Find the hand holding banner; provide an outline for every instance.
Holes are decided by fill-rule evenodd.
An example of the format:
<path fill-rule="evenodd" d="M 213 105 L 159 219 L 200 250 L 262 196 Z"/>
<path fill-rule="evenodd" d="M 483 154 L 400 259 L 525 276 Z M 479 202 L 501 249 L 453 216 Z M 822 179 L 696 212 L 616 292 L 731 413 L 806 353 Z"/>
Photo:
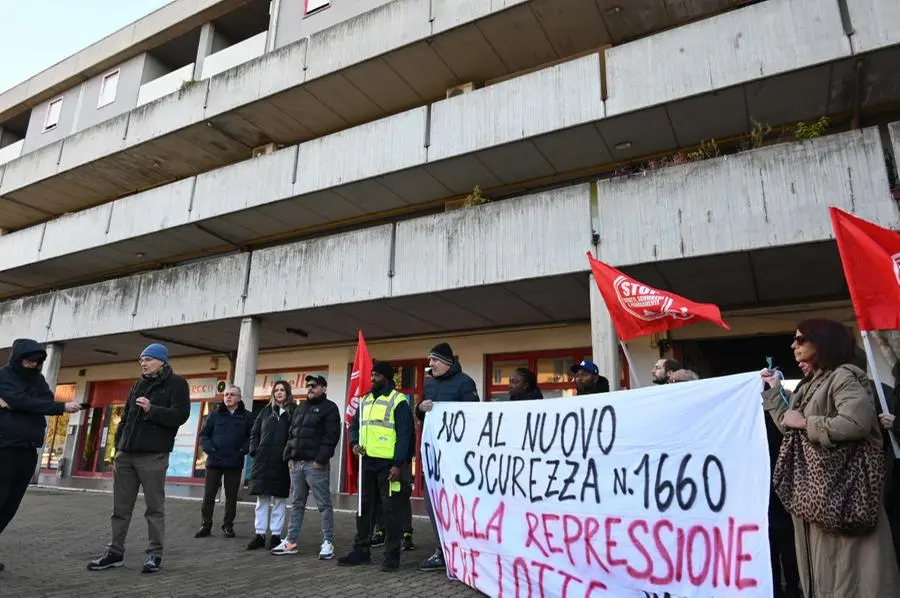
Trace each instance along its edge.
<path fill-rule="evenodd" d="M 514 596 L 647 598 L 652 596 L 720 598 L 773 596 L 768 540 L 769 457 L 760 399 L 761 383 L 758 372 L 689 383 L 582 397 L 575 401 L 546 401 L 534 412 L 509 403 L 438 403 L 425 422 L 422 445 L 423 465 L 450 576 L 490 596 Z"/>

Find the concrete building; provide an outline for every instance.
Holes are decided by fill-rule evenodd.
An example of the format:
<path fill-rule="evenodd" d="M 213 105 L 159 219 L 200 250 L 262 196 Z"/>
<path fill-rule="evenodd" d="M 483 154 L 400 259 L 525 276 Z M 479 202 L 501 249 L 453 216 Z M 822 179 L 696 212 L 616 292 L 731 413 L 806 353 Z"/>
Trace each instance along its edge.
<path fill-rule="evenodd" d="M 0 348 L 25 335 L 51 344 L 58 396 L 91 403 L 85 414 L 51 425 L 44 465 L 71 476 L 108 477 L 113 433 L 142 348 L 153 340 L 168 344 L 176 370 L 190 377 L 196 408 L 179 437 L 171 478 L 194 484 L 202 479 L 204 457 L 196 445 L 197 428 L 226 381 L 235 380 L 255 409 L 265 403 L 273 381 L 319 371 L 330 378 L 329 396 L 343 406 L 358 328 L 364 330 L 373 356 L 399 364 L 401 387 L 415 396 L 423 389 L 425 354 L 437 341 L 448 340 L 485 400 L 504 399 L 509 372 L 522 365 L 535 369 L 547 397 L 572 395 L 569 365 L 591 355 L 616 387 L 647 383 L 653 361 L 672 354 L 704 376 L 761 368 L 770 355 L 786 370 L 793 366 L 789 348 L 796 322 L 815 314 L 855 324 L 826 210 L 832 204 L 887 227 L 898 229 L 896 155 L 900 148 L 900 5 L 894 0 L 330 0 L 178 0 L 0 95 L 0 319 Z M 628 343 L 637 371 L 623 365 L 610 320 L 588 275 L 587 251 L 649 284 L 721 306 L 732 331 L 696 326 Z M 342 489 L 341 456 L 333 466 L 333 488 Z"/>

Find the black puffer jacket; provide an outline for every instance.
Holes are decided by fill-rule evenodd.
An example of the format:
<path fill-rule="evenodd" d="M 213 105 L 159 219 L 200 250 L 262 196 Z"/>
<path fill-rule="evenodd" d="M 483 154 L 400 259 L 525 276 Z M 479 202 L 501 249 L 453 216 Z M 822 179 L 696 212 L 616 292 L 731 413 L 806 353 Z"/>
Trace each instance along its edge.
<path fill-rule="evenodd" d="M 314 461 L 322 465 L 327 465 L 334 454 L 341 437 L 341 417 L 337 405 L 323 396 L 315 399 L 308 398 L 300 403 L 294 411 L 288 439 L 284 452 L 284 461 Z"/>
<path fill-rule="evenodd" d="M 14 341 L 8 363 L 0 369 L 0 397 L 9 405 L 10 409 L 0 409 L 0 448 L 20 448 L 33 449 L 43 446 L 47 421 L 44 416 L 61 415 L 64 411 L 63 403 L 54 402 L 54 394 L 47 384 L 40 370 L 28 370 L 21 367 L 22 356 L 35 353 L 41 353 L 46 356 L 40 344 L 30 339 L 18 339 Z"/>
<path fill-rule="evenodd" d="M 175 436 L 180 426 L 186 422 L 190 415 L 190 393 L 188 384 L 184 378 L 174 373 L 167 363 L 154 375 L 142 376 L 131 389 L 115 437 L 115 445 L 118 452 L 141 453 L 169 453 L 173 450 Z M 146 412 L 136 404 L 136 398 L 145 397 L 151 402 L 150 410 Z"/>
<path fill-rule="evenodd" d="M 478 402 L 479 398 L 474 380 L 462 371 L 459 363 L 456 360 L 446 373 L 440 376 L 426 377 L 423 400 L 430 400 L 434 402 Z M 415 411 L 418 418 L 423 421 L 426 415 L 416 407 Z"/>
<path fill-rule="evenodd" d="M 238 403 L 233 414 L 229 412 L 227 408 L 223 402 L 215 411 L 209 414 L 201 432 L 201 444 L 204 451 L 207 455 L 206 467 L 228 469 L 239 469 L 243 467 L 244 455 L 248 454 L 253 421 L 252 414 L 248 412 L 242 403 Z"/>
<path fill-rule="evenodd" d="M 285 404 L 285 411 L 279 416 L 270 403 L 257 415 L 252 429 L 249 454 L 253 458 L 250 477 L 250 495 L 269 495 L 285 499 L 290 493 L 290 472 L 283 456 L 289 433 L 292 418 L 296 405 L 291 401 Z"/>

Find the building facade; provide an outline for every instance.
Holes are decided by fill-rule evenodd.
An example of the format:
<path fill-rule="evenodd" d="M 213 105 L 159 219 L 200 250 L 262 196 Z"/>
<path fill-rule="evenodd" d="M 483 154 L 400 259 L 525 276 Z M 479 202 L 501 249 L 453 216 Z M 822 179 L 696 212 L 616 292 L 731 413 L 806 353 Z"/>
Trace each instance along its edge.
<path fill-rule="evenodd" d="M 48 372 L 60 400 L 73 396 L 91 409 L 50 426 L 43 465 L 68 476 L 108 476 L 112 439 L 141 348 L 152 341 L 167 343 L 175 369 L 190 380 L 194 409 L 178 438 L 169 474 L 173 481 L 195 483 L 203 477 L 204 456 L 196 444 L 199 427 L 227 381 L 241 385 L 249 408 L 261 409 L 275 379 L 298 381 L 312 371 L 329 377 L 329 396 L 343 407 L 358 329 L 364 332 L 374 357 L 398 364 L 398 385 L 417 398 L 424 385 L 424 356 L 435 343 L 448 340 L 485 400 L 503 400 L 510 371 L 523 366 L 535 370 L 547 398 L 572 395 L 568 366 L 591 356 L 616 388 L 648 383 L 651 366 L 660 356 L 675 356 L 705 377 L 760 368 L 768 355 L 788 371 L 793 365 L 789 347 L 797 321 L 819 315 L 855 324 L 826 209 L 833 205 L 894 230 L 899 228 L 897 156 L 900 141 L 900 6 L 893 0 L 633 0 L 621 4 L 605 0 L 177 0 L 0 96 L 0 348 L 25 335 L 51 344 Z M 721 306 L 732 331 L 699 325 L 627 343 L 635 369 L 625 364 L 607 313 L 589 276 L 586 251 L 651 285 Z M 342 490 L 343 464 L 339 454 L 332 469 L 334 490 Z"/>

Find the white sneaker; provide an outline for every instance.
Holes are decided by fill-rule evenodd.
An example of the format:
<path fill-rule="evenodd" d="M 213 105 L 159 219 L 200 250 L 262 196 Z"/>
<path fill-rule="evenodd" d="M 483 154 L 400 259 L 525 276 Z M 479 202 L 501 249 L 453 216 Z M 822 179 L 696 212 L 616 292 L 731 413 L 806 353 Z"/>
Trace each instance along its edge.
<path fill-rule="evenodd" d="M 280 544 L 271 550 L 271 554 L 280 556 L 285 555 L 292 555 L 298 553 L 298 548 L 296 543 L 293 543 L 286 539 L 285 539 L 280 542 Z"/>
<path fill-rule="evenodd" d="M 334 547 L 332 542 L 328 541 L 324 541 L 321 545 L 319 556 L 319 560 L 331 560 L 334 556 Z"/>

